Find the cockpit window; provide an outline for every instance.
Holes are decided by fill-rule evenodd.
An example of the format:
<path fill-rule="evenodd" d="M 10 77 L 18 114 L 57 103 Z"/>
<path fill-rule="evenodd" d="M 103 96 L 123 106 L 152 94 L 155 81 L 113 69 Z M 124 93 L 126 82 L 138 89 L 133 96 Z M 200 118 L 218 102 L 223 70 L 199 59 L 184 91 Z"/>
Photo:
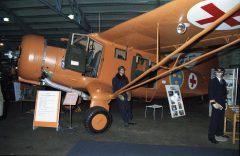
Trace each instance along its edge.
<path fill-rule="evenodd" d="M 71 40 L 71 45 L 75 45 L 73 46 L 83 49 L 85 52 L 87 50 L 88 36 L 87 35 L 77 34 L 73 34 Z"/>
<path fill-rule="evenodd" d="M 126 60 L 127 58 L 127 51 L 125 50 L 120 49 L 116 48 L 115 51 L 115 58 L 123 60 Z"/>

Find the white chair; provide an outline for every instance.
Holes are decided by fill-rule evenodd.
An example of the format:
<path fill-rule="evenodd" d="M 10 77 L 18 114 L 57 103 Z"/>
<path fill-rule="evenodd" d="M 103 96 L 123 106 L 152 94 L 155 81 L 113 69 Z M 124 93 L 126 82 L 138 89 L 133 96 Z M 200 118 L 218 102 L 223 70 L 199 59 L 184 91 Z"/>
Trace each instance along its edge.
<path fill-rule="evenodd" d="M 162 105 L 152 104 L 154 105 L 150 105 L 146 106 L 145 111 L 145 119 L 147 115 L 147 110 L 148 108 L 152 108 L 153 110 L 153 116 L 155 121 L 155 109 L 161 109 L 161 120 L 163 117 L 163 106 Z"/>

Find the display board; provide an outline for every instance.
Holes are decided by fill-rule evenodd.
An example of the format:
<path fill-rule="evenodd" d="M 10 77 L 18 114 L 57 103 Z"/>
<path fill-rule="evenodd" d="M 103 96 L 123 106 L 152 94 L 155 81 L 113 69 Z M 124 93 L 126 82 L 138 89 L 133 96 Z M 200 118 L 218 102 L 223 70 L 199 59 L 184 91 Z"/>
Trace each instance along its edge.
<path fill-rule="evenodd" d="M 33 127 L 33 129 L 40 126 L 43 127 L 55 127 L 58 131 L 59 121 L 60 102 L 61 96 L 61 92 L 59 91 L 37 91 L 37 95 L 36 99 L 34 116 Z"/>
<path fill-rule="evenodd" d="M 180 90 L 179 85 L 165 85 L 167 93 L 169 105 L 170 110 L 171 114 L 172 119 L 173 118 L 183 116 L 185 115 L 185 111 Z"/>

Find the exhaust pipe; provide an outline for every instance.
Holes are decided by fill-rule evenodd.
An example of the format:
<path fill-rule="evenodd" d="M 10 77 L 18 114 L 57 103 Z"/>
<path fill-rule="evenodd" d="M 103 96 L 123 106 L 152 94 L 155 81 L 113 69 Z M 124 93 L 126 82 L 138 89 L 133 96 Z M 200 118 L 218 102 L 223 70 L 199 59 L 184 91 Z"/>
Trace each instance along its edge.
<path fill-rule="evenodd" d="M 45 84 L 54 88 L 67 92 L 71 92 L 76 93 L 81 97 L 84 99 L 82 100 L 89 100 L 91 99 L 90 96 L 83 92 L 78 90 L 67 87 L 53 82 L 47 78 L 43 78 L 45 79 L 42 79 L 42 81 L 44 84 L 45 86 Z"/>

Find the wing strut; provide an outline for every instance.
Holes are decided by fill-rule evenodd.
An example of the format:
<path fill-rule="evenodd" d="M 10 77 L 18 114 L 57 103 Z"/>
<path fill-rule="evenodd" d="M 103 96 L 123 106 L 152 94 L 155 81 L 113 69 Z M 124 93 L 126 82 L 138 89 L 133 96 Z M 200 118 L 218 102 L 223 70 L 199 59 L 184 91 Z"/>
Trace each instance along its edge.
<path fill-rule="evenodd" d="M 145 84 L 150 82 L 161 78 L 171 73 L 172 71 L 180 69 L 194 62 L 199 61 L 219 52 L 225 49 L 238 43 L 240 43 L 240 38 L 237 39 L 227 44 L 216 49 L 206 53 L 202 55 L 197 57 L 194 59 L 183 64 L 176 67 L 174 67 L 156 76 L 141 83 L 128 88 L 124 90 L 119 93 L 120 94 L 124 92 L 132 90 L 142 86 L 142 85 L 146 85 Z"/>
<path fill-rule="evenodd" d="M 118 95 L 122 93 L 127 91 L 132 90 L 141 86 L 152 81 L 160 78 L 164 76 L 177 69 L 183 68 L 185 66 L 199 60 L 209 56 L 235 44 L 240 42 L 240 38 L 236 39 L 236 40 L 221 47 L 202 55 L 192 60 L 177 67 L 174 67 L 163 73 L 134 86 L 131 86 L 140 80 L 151 72 L 156 70 L 160 67 L 167 63 L 173 56 L 179 53 L 195 42 L 202 37 L 211 31 L 219 25 L 228 18 L 230 17 L 239 10 L 240 10 L 240 3 L 234 7 L 229 11 L 207 27 L 207 28 L 203 30 L 199 33 L 197 34 L 177 49 L 168 55 L 159 62 L 157 64 L 146 71 L 138 77 L 132 81 L 127 85 L 119 90 L 113 94 L 112 98 L 114 98 Z"/>
<path fill-rule="evenodd" d="M 159 23 L 157 25 L 157 45 L 156 58 L 156 63 L 159 63 L 159 57 L 160 47 L 160 43 L 159 39 L 160 41 L 160 36 Z"/>

